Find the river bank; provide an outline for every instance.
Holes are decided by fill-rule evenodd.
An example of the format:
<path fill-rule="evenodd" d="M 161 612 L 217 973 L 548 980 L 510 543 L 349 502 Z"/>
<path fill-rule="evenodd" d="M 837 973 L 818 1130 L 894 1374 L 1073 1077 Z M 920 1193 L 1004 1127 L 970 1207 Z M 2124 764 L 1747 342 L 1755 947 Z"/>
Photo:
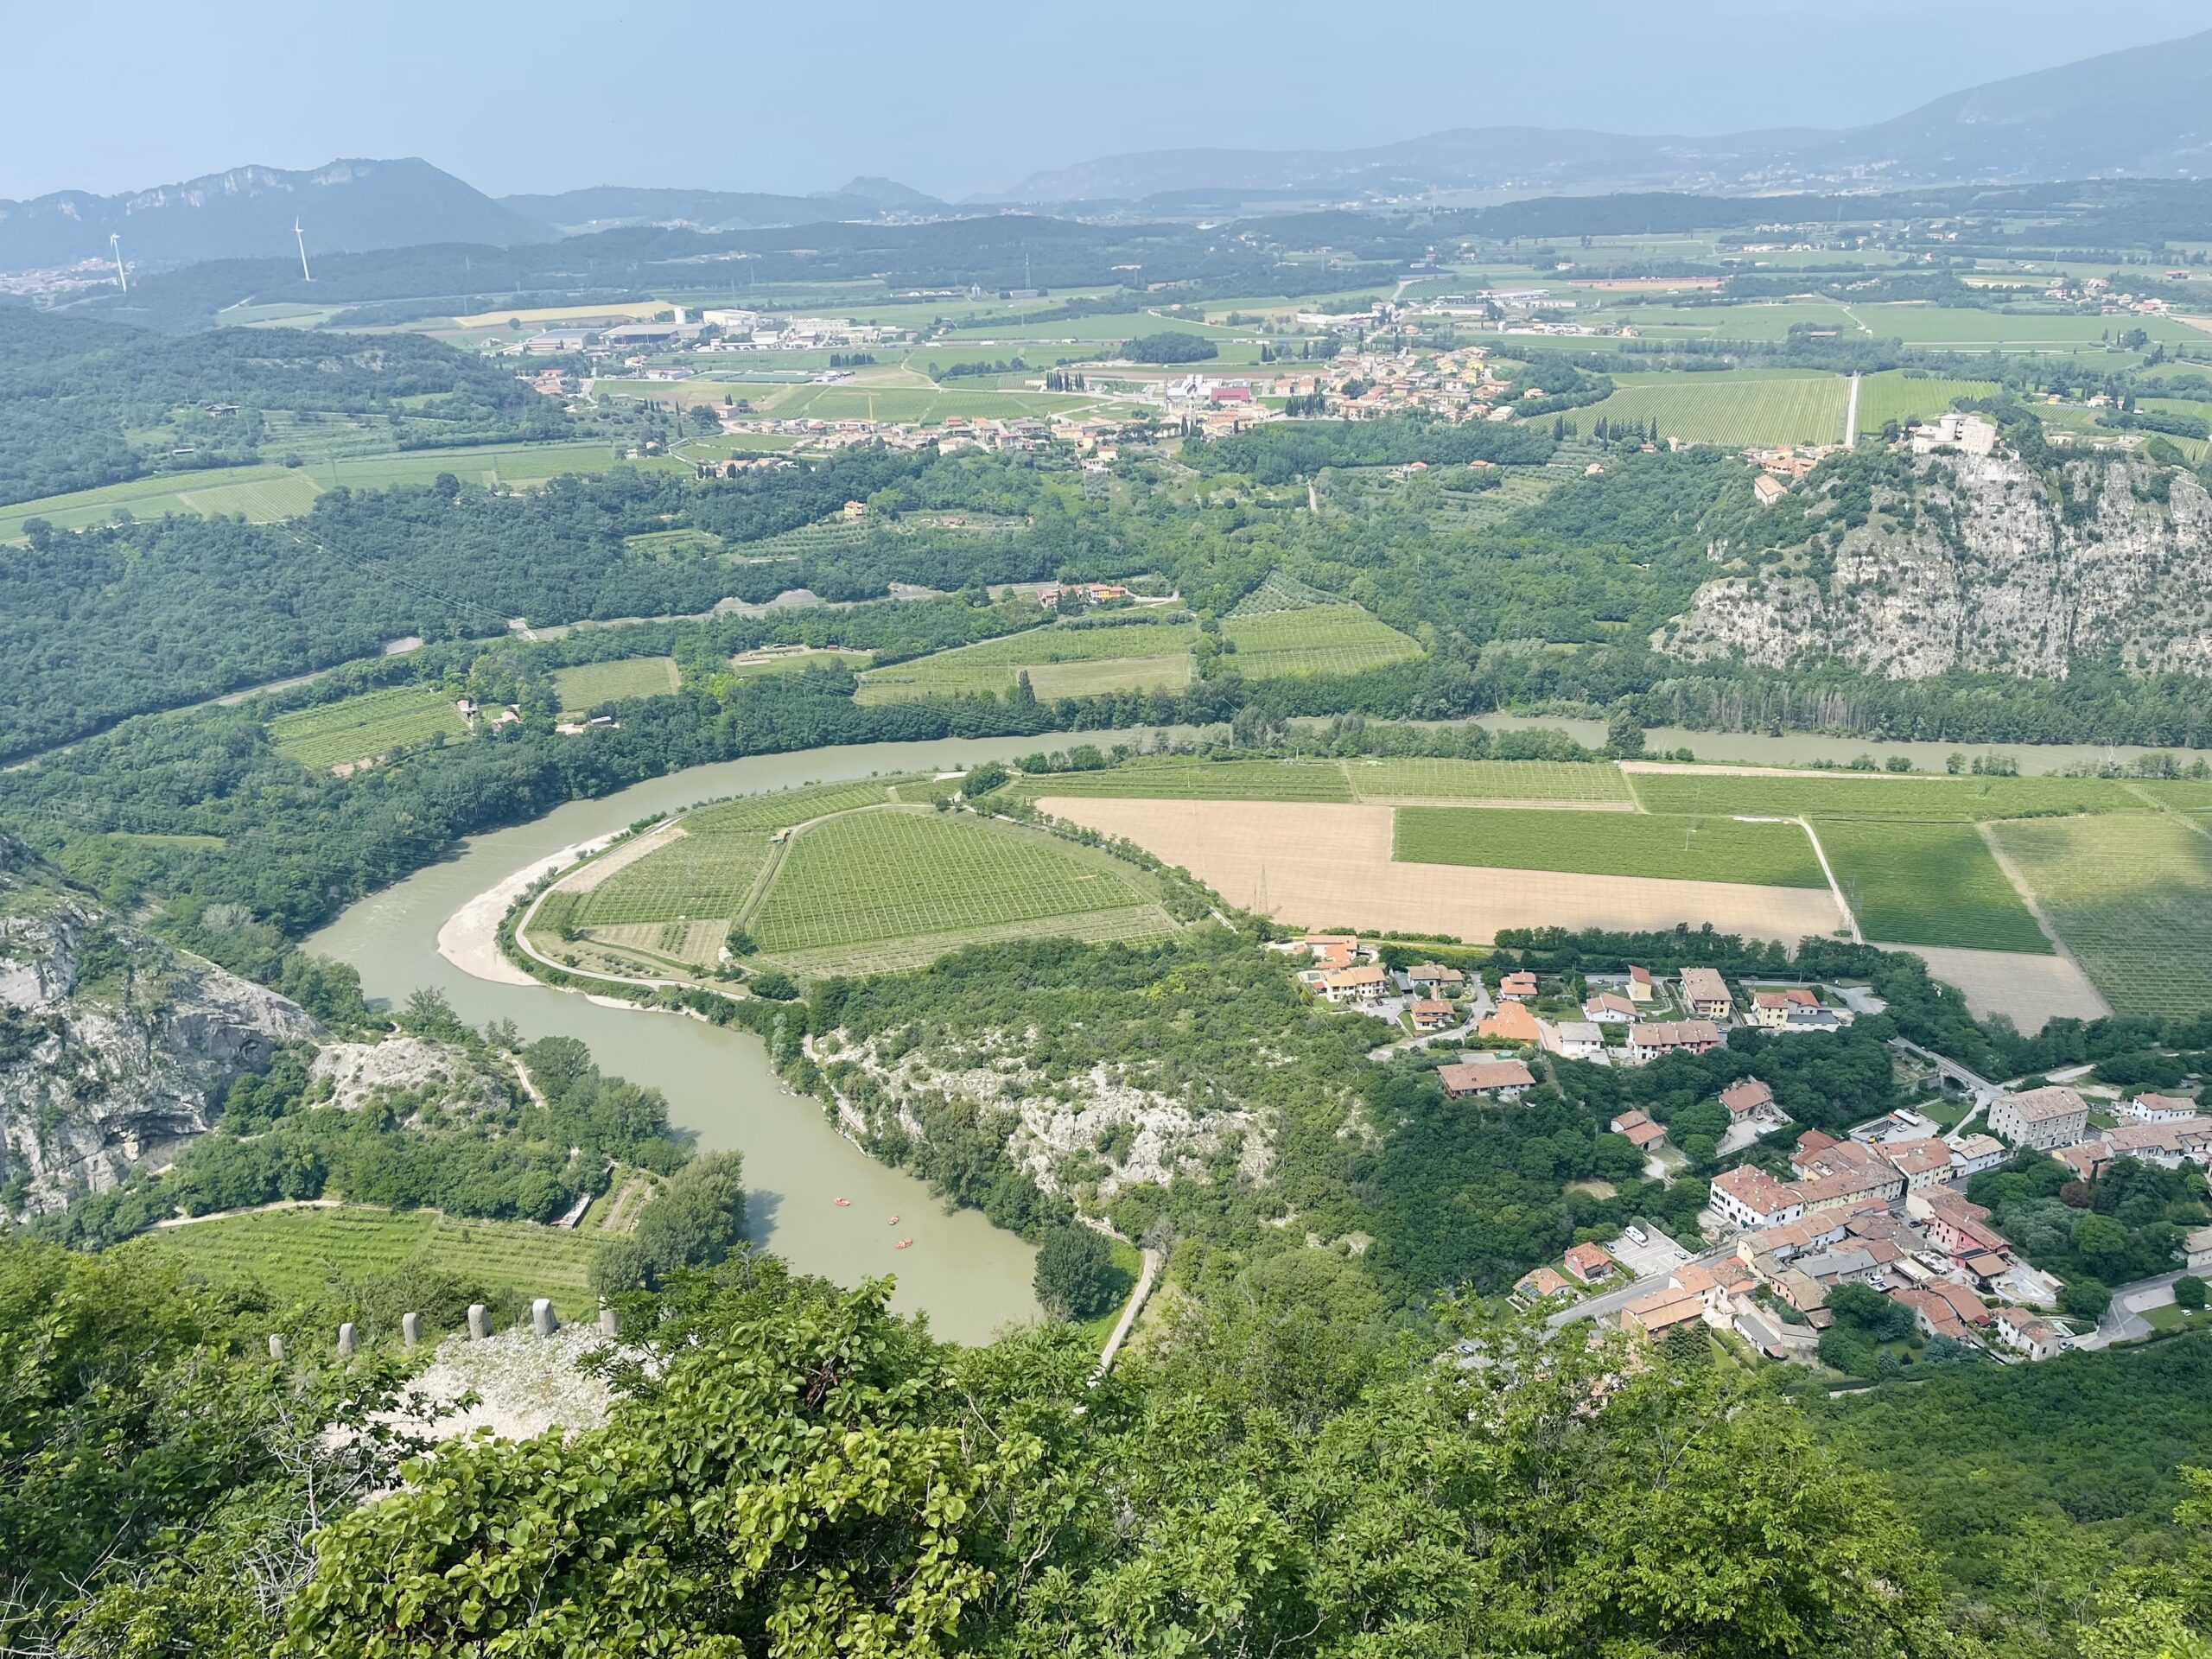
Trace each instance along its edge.
<path fill-rule="evenodd" d="M 602 798 L 567 803 L 537 821 L 471 839 L 454 855 L 360 901 L 304 945 L 353 966 L 369 996 L 397 1003 L 420 986 L 437 989 L 470 1024 L 511 1020 L 526 1039 L 560 1033 L 585 1040 L 606 1071 L 663 1090 L 673 1121 L 708 1150 L 734 1149 L 745 1156 L 752 1238 L 804 1271 L 852 1286 L 875 1276 L 895 1276 L 894 1306 L 926 1314 L 938 1334 L 963 1341 L 983 1341 L 1007 1324 L 1036 1319 L 1031 1247 L 970 1211 L 951 1211 L 921 1182 L 870 1157 L 836 1132 L 817 1102 L 794 1095 L 771 1066 L 764 1044 L 747 1032 L 642 1010 L 613 997 L 587 997 L 538 983 L 504 960 L 495 942 L 498 924 L 515 899 L 540 875 L 618 836 L 633 823 L 723 797 L 900 772 L 939 772 L 1078 742 L 1131 741 L 1149 734 L 1089 733 L 837 747 L 717 763 L 649 780 Z"/>

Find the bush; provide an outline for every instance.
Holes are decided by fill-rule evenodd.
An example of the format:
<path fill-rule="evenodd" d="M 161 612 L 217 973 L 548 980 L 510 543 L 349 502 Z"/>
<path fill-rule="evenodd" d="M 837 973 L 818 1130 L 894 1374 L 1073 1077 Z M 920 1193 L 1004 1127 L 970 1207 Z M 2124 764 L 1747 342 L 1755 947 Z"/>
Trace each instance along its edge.
<path fill-rule="evenodd" d="M 799 985 L 787 974 L 777 969 L 766 969 L 753 976 L 748 984 L 755 995 L 766 999 L 782 1001 L 792 1001 L 799 995 Z"/>
<path fill-rule="evenodd" d="M 2184 1275 L 2175 1282 L 2173 1289 L 2176 1306 L 2192 1312 L 2201 1311 L 2207 1306 L 2208 1288 L 2205 1280 L 2195 1275 Z"/>
<path fill-rule="evenodd" d="M 2062 1291 L 2059 1303 L 2063 1312 L 2074 1317 L 2085 1319 L 2100 1319 L 2109 1306 L 2113 1294 L 2104 1283 L 2093 1278 L 2083 1277 L 2069 1281 Z"/>

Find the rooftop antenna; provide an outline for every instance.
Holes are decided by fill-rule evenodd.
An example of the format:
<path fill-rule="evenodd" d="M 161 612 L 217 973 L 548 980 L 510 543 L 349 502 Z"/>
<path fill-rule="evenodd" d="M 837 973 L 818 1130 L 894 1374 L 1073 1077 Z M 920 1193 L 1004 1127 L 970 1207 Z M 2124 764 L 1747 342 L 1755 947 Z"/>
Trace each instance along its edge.
<path fill-rule="evenodd" d="M 127 295 L 128 289 L 127 276 L 119 250 L 119 233 L 111 232 L 110 238 L 111 251 L 116 265 L 119 289 Z"/>
<path fill-rule="evenodd" d="M 312 277 L 304 245 L 303 230 L 300 219 L 296 215 L 295 232 L 301 259 L 303 282 L 312 282 Z"/>

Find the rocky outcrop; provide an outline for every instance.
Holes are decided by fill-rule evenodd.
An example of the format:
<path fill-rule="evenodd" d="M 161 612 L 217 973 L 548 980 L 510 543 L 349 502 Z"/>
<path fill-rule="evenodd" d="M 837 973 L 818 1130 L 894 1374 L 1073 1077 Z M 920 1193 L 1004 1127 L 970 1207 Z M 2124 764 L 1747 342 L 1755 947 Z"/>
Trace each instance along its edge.
<path fill-rule="evenodd" d="M 0 836 L 0 1186 L 15 1211 L 61 1208 L 73 1192 L 106 1190 L 137 1163 L 166 1161 L 178 1146 L 208 1128 L 213 1110 L 235 1078 L 266 1066 L 276 1045 L 315 1035 L 315 1022 L 289 1000 L 119 922 L 94 900 L 73 890 L 20 844 Z"/>
<path fill-rule="evenodd" d="M 1085 1185 L 1103 1199 L 1131 1183 L 1166 1184 L 1173 1178 L 1206 1180 L 1216 1160 L 1230 1155 L 1243 1177 L 1262 1182 L 1272 1166 L 1273 1151 L 1263 1113 L 1234 1106 L 1195 1108 L 1161 1092 L 1141 1087 L 1103 1067 L 1052 1079 L 1020 1058 L 1029 1045 L 1020 1033 L 994 1033 L 969 1044 L 957 1059 L 873 1039 L 854 1045 L 840 1032 L 831 1042 L 808 1046 L 835 1091 L 841 1121 L 864 1141 L 890 1130 L 919 1140 L 927 1135 L 918 1105 L 928 1096 L 969 1103 L 980 1121 L 1001 1126 L 1006 1154 L 1043 1192 L 1058 1193 Z"/>
<path fill-rule="evenodd" d="M 1865 522 L 1847 527 L 1815 509 L 1813 539 L 1780 556 L 1745 563 L 1700 588 L 1687 613 L 1652 635 L 1655 649 L 1690 658 L 1737 656 L 1775 668 L 1834 658 L 1887 678 L 1921 679 L 1955 669 L 2064 678 L 2078 658 L 2115 652 L 2127 670 L 2212 675 L 2212 498 L 2190 473 L 2119 457 L 2070 461 L 2047 472 L 2005 454 L 1984 457 L 1935 455 L 1906 464 L 1900 480 L 1877 486 Z"/>

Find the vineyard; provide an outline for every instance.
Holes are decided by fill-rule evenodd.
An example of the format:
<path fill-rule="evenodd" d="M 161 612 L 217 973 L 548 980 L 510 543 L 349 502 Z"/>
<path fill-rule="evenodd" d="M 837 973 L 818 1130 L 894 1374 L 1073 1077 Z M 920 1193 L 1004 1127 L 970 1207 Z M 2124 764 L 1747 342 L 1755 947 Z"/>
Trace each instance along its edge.
<path fill-rule="evenodd" d="M 1994 858 L 1978 828 L 1972 823 L 1827 820 L 1815 826 L 1840 887 L 1866 939 L 1885 943 L 2048 954 L 2052 947 Z"/>
<path fill-rule="evenodd" d="M 1419 644 L 1352 604 L 1329 604 L 1230 618 L 1222 625 L 1224 637 L 1236 648 L 1227 664 L 1248 680 L 1321 675 L 1347 677 L 1423 655 Z"/>
<path fill-rule="evenodd" d="M 1797 824 L 1743 823 L 1729 818 L 1662 817 L 1622 813 L 1565 813 L 1547 810 L 1408 807 L 1397 810 L 1394 855 L 1397 861 L 1792 887 L 1825 888 L 1827 883 L 1807 835 Z"/>
<path fill-rule="evenodd" d="M 1356 798 L 1340 763 L 1325 760 L 1198 761 L 1174 760 L 1137 762 L 1105 771 L 1027 775 L 1015 785 L 1020 797 L 1032 800 L 1045 797 L 1251 800 L 1349 804 Z"/>
<path fill-rule="evenodd" d="M 1821 777 L 1637 771 L 1629 775 L 1635 794 L 1648 810 L 1656 813 L 1696 813 L 1936 822 L 1958 822 L 2061 814 L 2146 811 L 2149 803 L 2129 785 L 2114 780 L 2054 777 L 1886 778 L 1879 774 Z"/>
<path fill-rule="evenodd" d="M 773 955 L 1023 925 L 1023 931 L 1049 932 L 1054 918 L 1103 912 L 1157 912 L 1157 890 L 1146 874 L 1105 855 L 1017 826 L 908 809 L 834 817 L 797 836 L 748 925 L 764 952 Z M 1164 931 L 1164 914 L 1145 917 L 1149 931 Z"/>
<path fill-rule="evenodd" d="M 1993 826 L 1999 844 L 2020 869 L 2052 925 L 2117 1013 L 2189 1017 L 2212 1005 L 2212 964 L 2202 943 L 2212 935 L 2212 839 L 2180 817 L 2104 817 L 2012 822 Z"/>
<path fill-rule="evenodd" d="M 342 1205 L 255 1211 L 152 1230 L 122 1249 L 163 1256 L 219 1285 L 260 1284 L 282 1300 L 306 1298 L 375 1275 L 413 1268 L 447 1272 L 529 1297 L 549 1296 L 564 1319 L 582 1319 L 597 1306 L 588 1277 L 599 1236 L 527 1223 L 450 1218 L 429 1211 L 394 1211 L 370 1206 Z"/>
<path fill-rule="evenodd" d="M 270 740 L 278 752 L 306 766 L 321 769 L 378 758 L 402 746 L 423 742 L 442 734 L 448 738 L 466 738 L 468 730 L 453 702 L 441 691 L 425 686 L 394 687 L 279 715 L 267 722 Z"/>
<path fill-rule="evenodd" d="M 1414 799 L 1527 801 L 1554 801 L 1634 807 L 1634 799 L 1621 772 L 1614 765 L 1420 758 L 1351 760 L 1342 763 L 1353 790 L 1364 800 Z"/>
<path fill-rule="evenodd" d="M 1013 694 L 1021 671 L 1030 671 L 1033 690 L 1039 698 L 1096 694 L 1099 690 L 1173 687 L 1189 683 L 1190 652 L 1197 636 L 1195 623 L 1178 611 L 1172 620 L 1133 620 L 1122 624 L 1080 627 L 1046 626 L 868 671 L 861 677 L 856 702 L 877 704 L 931 697 L 985 694 L 1003 696 Z"/>
<path fill-rule="evenodd" d="M 670 694 L 678 690 L 679 677 L 674 659 L 664 655 L 594 663 L 558 670 L 554 676 L 556 690 L 563 710 L 583 712 L 612 702 Z"/>

